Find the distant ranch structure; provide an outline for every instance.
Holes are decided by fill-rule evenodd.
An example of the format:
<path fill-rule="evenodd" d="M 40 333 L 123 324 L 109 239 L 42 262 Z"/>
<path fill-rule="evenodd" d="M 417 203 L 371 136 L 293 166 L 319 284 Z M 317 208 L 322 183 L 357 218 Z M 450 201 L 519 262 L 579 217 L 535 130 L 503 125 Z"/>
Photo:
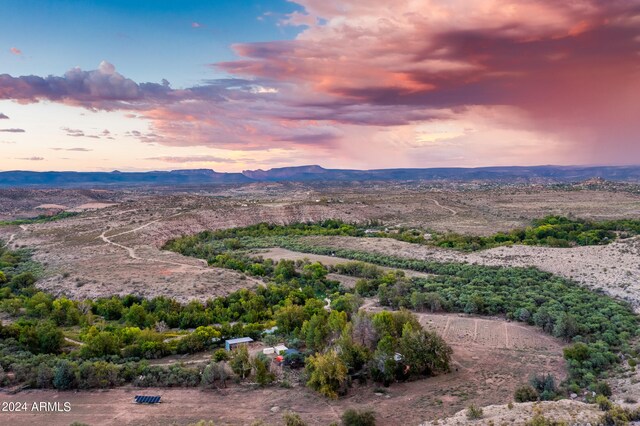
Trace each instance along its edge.
<path fill-rule="evenodd" d="M 243 345 L 247 345 L 251 344 L 254 340 L 252 338 L 248 337 L 241 337 L 243 338 L 238 338 L 227 340 L 225 342 L 225 348 L 227 351 L 231 351 Z"/>

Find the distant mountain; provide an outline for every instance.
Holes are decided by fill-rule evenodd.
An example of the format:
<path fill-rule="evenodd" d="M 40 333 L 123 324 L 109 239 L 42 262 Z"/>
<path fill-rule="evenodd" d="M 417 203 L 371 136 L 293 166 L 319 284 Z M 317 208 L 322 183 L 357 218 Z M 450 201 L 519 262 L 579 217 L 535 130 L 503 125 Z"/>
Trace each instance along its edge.
<path fill-rule="evenodd" d="M 241 173 L 247 177 L 258 181 L 307 180 L 307 178 L 316 179 L 332 174 L 332 172 L 340 172 L 337 170 L 329 170 L 317 165 L 309 165 L 305 166 L 299 166 L 279 168 L 273 168 L 266 171 L 260 169 L 256 170 L 245 170 Z"/>
<path fill-rule="evenodd" d="M 178 185 L 239 183 L 252 182 L 252 180 L 239 173 L 220 173 L 207 169 L 200 169 L 196 170 L 157 171 L 145 172 L 121 172 L 117 171 L 109 172 L 46 172 L 14 171 L 0 172 L 0 187 L 21 186 L 46 187 L 75 187 L 98 186 L 155 186 Z"/>
<path fill-rule="evenodd" d="M 640 181 L 640 166 L 544 166 L 522 167 L 517 166 L 499 167 L 464 168 L 422 168 L 362 170 L 326 169 L 316 165 L 278 168 L 267 170 L 243 171 L 242 174 L 252 179 L 260 181 L 348 181 L 403 180 L 452 180 L 459 181 L 482 180 L 494 180 L 498 181 L 517 180 L 526 181 L 541 180 L 565 182 L 570 181 L 579 181 L 594 178 L 619 181 Z"/>
<path fill-rule="evenodd" d="M 232 184 L 259 182 L 280 182 L 285 181 L 300 182 L 323 181 L 387 181 L 391 180 L 408 181 L 418 180 L 435 181 L 449 180 L 454 181 L 471 181 L 475 180 L 509 182 L 573 182 L 596 178 L 617 181 L 640 182 L 640 166 L 554 166 L 510 167 L 395 169 L 361 170 L 327 169 L 317 165 L 277 168 L 266 170 L 247 170 L 240 173 L 221 173 L 208 169 L 138 172 L 48 172 L 14 171 L 0 172 L 0 187 L 85 187 L 108 186 L 154 186 Z"/>

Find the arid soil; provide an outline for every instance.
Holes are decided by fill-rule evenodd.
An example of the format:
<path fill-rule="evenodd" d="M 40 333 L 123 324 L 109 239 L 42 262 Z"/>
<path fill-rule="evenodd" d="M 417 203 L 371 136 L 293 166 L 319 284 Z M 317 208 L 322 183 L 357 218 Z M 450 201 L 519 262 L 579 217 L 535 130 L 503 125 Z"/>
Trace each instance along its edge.
<path fill-rule="evenodd" d="M 205 391 L 197 389 L 135 389 L 130 387 L 101 392 L 84 392 L 25 391 L 15 395 L 0 394 L 0 401 L 18 401 L 31 403 L 35 401 L 70 401 L 73 409 L 68 413 L 0 413 L 0 424 L 33 425 L 45 416 L 50 426 L 67 425 L 76 420 L 92 425 L 182 425 L 202 419 L 213 420 L 216 425 L 246 425 L 259 418 L 269 425 L 281 424 L 283 410 L 298 412 L 311 425 L 326 425 L 339 420 L 339 416 L 348 408 L 369 408 L 376 411 L 380 425 L 415 424 L 452 415 L 470 404 L 483 405 L 506 403 L 511 400 L 515 387 L 533 374 L 544 372 L 552 373 L 559 379 L 566 376 L 561 342 L 543 334 L 534 328 L 515 324 L 496 319 L 473 318 L 468 316 L 419 314 L 420 321 L 425 327 L 439 330 L 454 349 L 452 372 L 424 380 L 401 384 L 395 384 L 381 392 L 373 384 L 363 385 L 355 384 L 346 397 L 336 401 L 326 400 L 303 386 L 287 389 L 280 387 L 261 389 L 230 384 L 227 389 Z M 161 395 L 163 403 L 157 406 L 142 406 L 131 403 L 135 394 Z M 187 362 L 207 362 L 207 354 L 200 354 Z"/>
<path fill-rule="evenodd" d="M 161 250 L 166 241 L 182 235 L 261 222 L 284 223 L 339 218 L 349 222 L 379 220 L 390 226 L 398 225 L 481 235 L 528 225 L 531 219 L 556 214 L 595 219 L 640 218 L 640 196 L 628 192 L 582 188 L 554 189 L 538 186 L 490 187 L 387 183 L 383 184 L 311 185 L 282 183 L 206 188 L 185 193 L 99 190 L 0 190 L 0 220 L 29 217 L 43 213 L 36 207 L 52 203 L 69 209 L 89 208 L 79 215 L 54 222 L 17 226 L 0 226 L 0 240 L 12 247 L 34 247 L 36 259 L 45 265 L 45 277 L 37 284 L 45 290 L 79 299 L 133 293 L 148 297 L 164 295 L 183 301 L 212 298 L 242 288 L 258 286 L 261 282 L 232 271 L 206 267 L 202 261 Z M 552 372 L 561 377 L 564 373 L 560 343 L 520 325 L 494 320 L 453 316 L 421 315 L 422 324 L 439 330 L 454 347 L 454 371 L 447 375 L 391 387 L 387 394 L 375 395 L 373 384 L 351 391 L 349 397 L 329 403 L 304 387 L 253 389 L 233 385 L 222 391 L 204 391 L 193 389 L 118 389 L 105 392 L 58 393 L 51 391 L 31 391 L 13 395 L 0 394 L 0 401 L 71 401 L 72 412 L 44 414 L 51 425 L 67 425 L 75 420 L 94 425 L 121 424 L 151 425 L 184 424 L 201 419 L 213 419 L 218 424 L 247 424 L 261 418 L 268 424 L 279 424 L 284 409 L 296 410 L 310 424 L 327 424 L 337 420 L 344 409 L 355 406 L 375 408 L 383 425 L 414 424 L 453 415 L 473 403 L 477 405 L 503 404 L 512 399 L 514 388 L 533 373 Z M 307 242 L 415 258 L 482 263 L 492 265 L 535 266 L 628 300 L 640 310 L 640 239 L 632 239 L 605 246 L 562 249 L 517 246 L 467 254 L 398 242 L 393 240 L 366 238 L 308 237 Z M 43 413 L 0 413 L 0 424 L 23 425 L 42 419 Z M 139 406 L 131 403 L 135 393 L 163 395 L 164 403 L 158 406 Z M 612 384 L 629 396 L 636 392 L 640 378 L 637 373 Z M 500 409 L 486 408 L 487 419 L 501 419 Z M 577 403 L 563 401 L 569 414 L 582 409 Z M 517 404 L 514 413 L 530 413 Z M 507 422 L 520 415 L 506 413 Z"/>
<path fill-rule="evenodd" d="M 13 188 L 2 188 L 0 192 L 0 220 L 9 220 L 19 218 L 28 218 L 48 213 L 53 213 L 64 210 L 73 211 L 82 211 L 101 207 L 105 203 L 113 203 L 119 200 L 127 199 L 126 192 L 97 189 L 81 189 L 77 190 L 63 189 L 35 189 Z"/>
<path fill-rule="evenodd" d="M 564 421 L 571 425 L 597 424 L 602 413 L 596 405 L 570 400 L 552 402 L 524 403 L 515 404 L 510 408 L 506 405 L 494 405 L 483 407 L 483 417 L 478 420 L 471 420 L 467 418 L 467 410 L 463 410 L 444 420 L 423 423 L 419 426 L 463 426 L 492 424 L 497 425 L 524 425 L 536 414 L 540 414 L 551 420 Z"/>
<path fill-rule="evenodd" d="M 55 293 L 77 298 L 133 293 L 145 296 L 164 295 L 183 300 L 206 299 L 260 283 L 231 271 L 205 268 L 201 261 L 159 250 L 168 239 L 205 230 L 247 225 L 260 222 L 284 223 L 339 218 L 350 222 L 380 220 L 389 226 L 402 225 L 475 234 L 485 234 L 527 225 L 531 219 L 553 214 L 600 219 L 640 217 L 640 196 L 627 192 L 579 189 L 561 190 L 534 186 L 489 188 L 468 186 L 451 189 L 438 185 L 390 183 L 358 185 L 354 184 L 317 186 L 289 183 L 268 183 L 231 187 L 213 187 L 187 193 L 172 193 L 90 190 L 0 190 L 0 214 L 6 218 L 33 216 L 34 208 L 43 204 L 57 204 L 73 208 L 90 203 L 117 203 L 100 209 L 86 211 L 77 216 L 54 222 L 18 226 L 0 226 L 0 238 L 14 247 L 26 246 L 36 248 L 36 259 L 47 265 L 48 276 L 40 282 L 40 286 Z M 468 255 L 384 240 L 317 239 L 321 243 L 416 257 L 511 265 L 532 265 L 572 278 L 588 286 L 604 288 L 609 293 L 637 302 L 639 297 L 638 243 L 634 240 L 603 247 L 556 249 L 533 247 L 500 248 Z"/>
<path fill-rule="evenodd" d="M 359 250 L 416 259 L 436 260 L 446 262 L 458 262 L 498 266 L 514 266 L 521 267 L 532 266 L 573 280 L 593 289 L 602 289 L 605 293 L 627 301 L 640 313 L 640 238 L 636 237 L 617 241 L 605 246 L 592 246 L 568 248 L 552 248 L 548 247 L 515 245 L 468 253 L 402 242 L 390 239 L 374 238 L 324 237 L 304 237 L 305 242 L 312 245 Z"/>

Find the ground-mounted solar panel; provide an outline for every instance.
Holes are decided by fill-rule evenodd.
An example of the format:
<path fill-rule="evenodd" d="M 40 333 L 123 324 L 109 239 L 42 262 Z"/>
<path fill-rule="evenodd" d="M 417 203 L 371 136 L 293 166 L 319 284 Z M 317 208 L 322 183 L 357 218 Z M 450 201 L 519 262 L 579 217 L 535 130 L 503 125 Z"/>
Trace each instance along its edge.
<path fill-rule="evenodd" d="M 160 402 L 161 397 L 159 396 L 148 396 L 136 395 L 134 399 L 135 403 L 146 404 L 156 404 Z"/>

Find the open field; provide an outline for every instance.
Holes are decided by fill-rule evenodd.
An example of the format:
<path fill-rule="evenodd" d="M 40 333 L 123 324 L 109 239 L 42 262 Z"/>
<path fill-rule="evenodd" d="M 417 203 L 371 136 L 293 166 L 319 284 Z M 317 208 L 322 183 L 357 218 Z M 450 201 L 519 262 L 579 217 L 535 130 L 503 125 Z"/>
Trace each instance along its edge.
<path fill-rule="evenodd" d="M 0 192 L 2 218 L 7 219 L 30 217 L 41 213 L 42 204 L 58 204 L 72 210 L 88 204 L 98 207 L 58 221 L 0 227 L 0 238 L 11 247 L 35 247 L 35 258 L 45 266 L 45 277 L 36 284 L 45 290 L 79 299 L 132 293 L 147 297 L 165 295 L 184 302 L 194 299 L 202 300 L 261 285 L 261 281 L 230 270 L 206 267 L 203 261 L 160 249 L 167 240 L 209 229 L 221 229 L 263 222 L 280 224 L 336 218 L 351 222 L 382 221 L 389 226 L 399 225 L 483 235 L 528 225 L 529 221 L 552 213 L 594 219 L 640 218 L 640 196 L 629 192 L 582 189 L 561 190 L 538 187 L 511 187 L 495 189 L 452 188 L 414 184 L 382 184 L 327 186 L 321 188 L 300 184 L 257 184 L 210 189 L 183 193 L 43 191 Z M 267 424 L 278 424 L 284 409 L 296 410 L 311 424 L 327 424 L 338 419 L 340 413 L 351 406 L 374 408 L 380 415 L 381 424 L 396 425 L 398 419 L 413 424 L 453 415 L 472 403 L 483 406 L 511 401 L 514 388 L 534 373 L 549 372 L 563 378 L 565 374 L 560 342 L 528 327 L 499 320 L 449 315 L 420 314 L 421 324 L 441 332 L 454 349 L 454 372 L 427 380 L 394 385 L 387 395 L 375 395 L 373 385 L 368 385 L 335 402 L 328 402 L 304 387 L 255 389 L 234 385 L 218 392 L 193 389 L 141 389 L 122 388 L 104 392 L 59 393 L 51 391 L 30 391 L 11 396 L 0 393 L 0 400 L 24 401 L 55 400 L 72 402 L 73 412 L 47 415 L 48 423 L 66 425 L 76 420 L 91 424 L 184 424 L 204 418 L 216 420 L 216 424 L 246 424 L 248 419 L 264 419 Z M 305 237 L 305 242 L 420 259 L 516 266 L 535 266 L 632 302 L 638 311 L 640 304 L 640 238 L 625 240 L 606 245 L 565 249 L 523 246 L 503 247 L 470 254 L 405 243 L 389 239 L 336 237 Z M 639 381 L 637 372 L 611 380 L 616 398 L 636 394 Z M 277 258 L 308 258 L 330 264 L 342 260 L 329 256 L 321 257 L 272 248 L 262 255 Z M 131 405 L 134 393 L 161 394 L 166 402 L 157 408 Z M 31 424 L 43 414 L 3 414 L 9 424 Z M 350 277 L 335 276 L 349 286 L 356 281 Z M 206 356 L 196 356 L 188 362 L 205 362 Z"/>
<path fill-rule="evenodd" d="M 522 426 L 537 413 L 558 421 L 563 421 L 571 425 L 597 424 L 602 413 L 595 404 L 587 404 L 577 401 L 563 400 L 554 402 L 520 403 L 510 408 L 506 405 L 494 405 L 483 407 L 482 424 L 477 420 L 471 420 L 467 418 L 466 410 L 461 411 L 455 415 L 444 420 L 424 423 L 420 426 L 460 426 L 484 424 L 491 424 L 500 425 L 505 424 Z"/>
<path fill-rule="evenodd" d="M 359 250 L 415 259 L 435 260 L 445 262 L 457 262 L 495 266 L 512 266 L 521 267 L 532 266 L 573 280 L 593 289 L 601 289 L 608 294 L 629 302 L 640 313 L 640 237 L 631 238 L 614 242 L 605 246 L 588 246 L 569 248 L 558 248 L 517 245 L 501 247 L 470 253 L 462 253 L 456 251 L 380 238 L 326 237 L 314 236 L 303 238 L 305 243 L 318 246 Z"/>
<path fill-rule="evenodd" d="M 325 265 L 329 265 L 334 266 L 343 263 L 350 262 L 351 260 L 339 257 L 297 252 L 277 247 L 266 250 L 260 250 L 255 253 L 259 256 L 277 261 L 284 259 L 297 261 L 307 259 L 312 262 L 319 262 Z M 402 270 L 406 276 L 413 277 L 429 277 L 430 274 L 409 270 Z M 352 278 L 337 274 L 332 274 L 340 279 Z M 381 267 L 379 269 L 388 270 L 397 270 L 393 268 Z"/>
<path fill-rule="evenodd" d="M 93 426 L 106 425 L 182 425 L 202 419 L 213 420 L 216 425 L 243 425 L 259 419 L 270 425 L 280 424 L 283 410 L 297 411 L 310 425 L 325 425 L 338 420 L 344 409 L 369 407 L 377 412 L 380 425 L 397 425 L 400 418 L 407 425 L 452 415 L 472 403 L 478 405 L 502 404 L 511 400 L 515 387 L 531 375 L 542 371 L 549 372 L 560 378 L 566 374 L 562 354 L 562 344 L 557 340 L 543 334 L 534 328 L 510 323 L 495 319 L 484 319 L 454 315 L 418 314 L 422 324 L 442 331 L 454 350 L 452 372 L 424 380 L 391 385 L 386 394 L 377 395 L 373 384 L 363 386 L 356 384 L 346 397 L 333 401 L 318 397 L 316 393 L 304 387 L 254 389 L 249 385 L 239 386 L 230 383 L 229 388 L 216 391 L 204 391 L 197 389 L 137 389 L 128 387 L 105 391 L 62 392 L 48 391 L 27 391 L 14 395 L 0 394 L 0 401 L 18 401 L 22 402 L 47 401 L 71 402 L 71 413 L 0 413 L 2 423 L 19 426 L 34 424 L 45 416 L 50 426 L 67 425 L 76 420 Z M 134 405 L 132 401 L 134 394 L 161 395 L 164 402 L 157 406 Z M 206 362 L 206 356 L 199 354 L 188 362 Z"/>
<path fill-rule="evenodd" d="M 315 186 L 295 183 L 266 183 L 240 186 L 223 186 L 182 193 L 97 191 L 91 190 L 0 190 L 1 212 L 4 219 L 33 216 L 35 207 L 44 204 L 60 204 L 72 209 L 87 203 L 114 203 L 118 205 L 90 211 L 59 221 L 27 225 L 0 227 L 0 238 L 14 246 L 37 247 L 36 258 L 48 266 L 49 275 L 38 285 L 55 293 L 81 298 L 133 292 L 144 296 L 165 295 L 181 300 L 204 299 L 260 283 L 232 271 L 207 268 L 200 261 L 158 249 L 169 239 L 210 229 L 220 229 L 262 222 L 285 223 L 336 218 L 348 221 L 380 220 L 389 225 L 417 226 L 422 228 L 484 235 L 525 225 L 531 220 L 550 214 L 559 214 L 596 219 L 630 218 L 640 216 L 640 196 L 629 192 L 582 189 L 578 186 L 570 190 L 546 189 L 540 186 L 502 187 L 494 189 L 468 187 L 454 188 L 438 185 L 391 183 L 358 185 L 352 184 Z M 406 244 L 390 240 L 334 238 L 316 238 L 316 242 L 412 257 L 503 265 L 533 265 L 637 303 L 640 297 L 637 239 L 619 242 L 606 246 L 555 249 L 540 247 L 499 248 L 478 253 L 466 254 Z"/>

